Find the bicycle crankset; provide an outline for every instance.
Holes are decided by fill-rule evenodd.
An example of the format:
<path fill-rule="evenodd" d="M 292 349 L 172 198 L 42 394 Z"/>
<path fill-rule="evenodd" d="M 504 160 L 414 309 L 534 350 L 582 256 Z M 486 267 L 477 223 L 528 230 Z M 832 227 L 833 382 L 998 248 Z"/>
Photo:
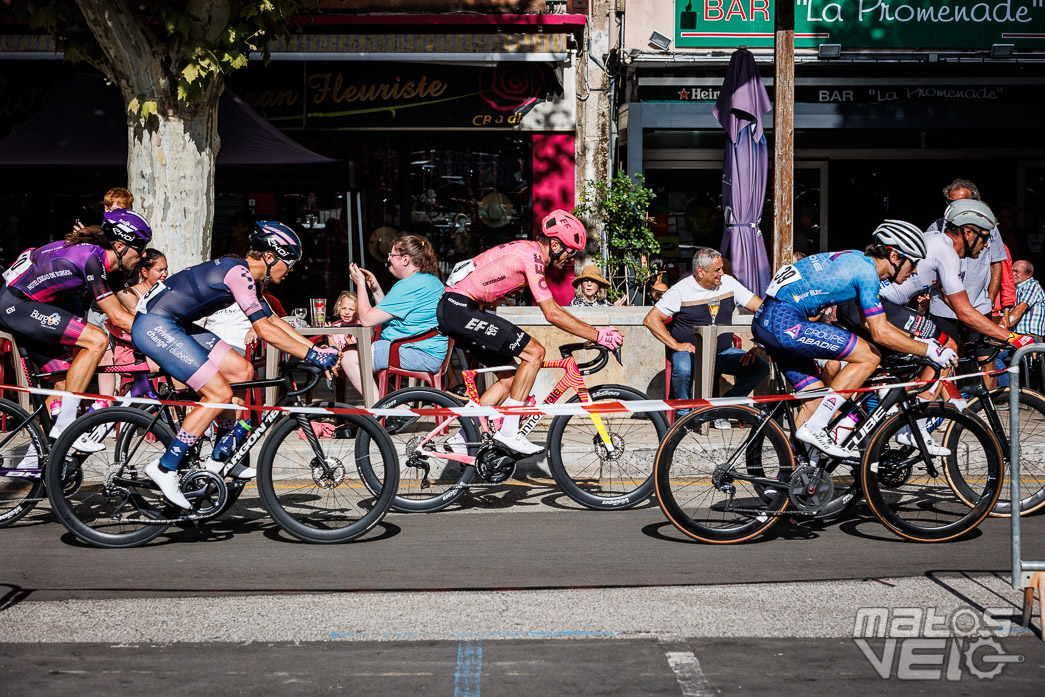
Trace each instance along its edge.
<path fill-rule="evenodd" d="M 804 466 L 795 470 L 790 479 L 788 486 L 790 500 L 795 509 L 800 513 L 813 514 L 817 512 L 831 501 L 834 490 L 834 484 L 826 471 L 821 471 L 815 466 Z"/>
<path fill-rule="evenodd" d="M 181 490 L 193 504 L 192 515 L 205 517 L 218 514 L 223 508 L 228 496 L 228 491 L 223 479 L 216 474 L 203 469 L 190 472 L 181 480 Z"/>
<path fill-rule="evenodd" d="M 510 478 L 514 473 L 518 457 L 492 443 L 486 443 L 479 448 L 475 463 L 476 470 L 485 481 L 494 484 L 500 483 Z"/>

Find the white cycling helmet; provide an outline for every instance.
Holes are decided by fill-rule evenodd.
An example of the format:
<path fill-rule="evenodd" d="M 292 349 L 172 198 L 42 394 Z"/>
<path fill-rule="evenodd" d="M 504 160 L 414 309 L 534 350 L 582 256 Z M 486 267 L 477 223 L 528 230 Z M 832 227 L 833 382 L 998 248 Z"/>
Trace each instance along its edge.
<path fill-rule="evenodd" d="M 921 260 L 926 258 L 927 248 L 923 231 L 916 226 L 908 222 L 894 219 L 887 219 L 874 230 L 873 236 L 879 243 L 888 247 L 913 260 Z"/>
<path fill-rule="evenodd" d="M 989 206 L 982 201 L 971 199 L 960 199 L 950 203 L 945 212 L 944 217 L 948 222 L 957 227 L 972 225 L 988 231 L 996 227 L 997 223 L 996 218 Z"/>

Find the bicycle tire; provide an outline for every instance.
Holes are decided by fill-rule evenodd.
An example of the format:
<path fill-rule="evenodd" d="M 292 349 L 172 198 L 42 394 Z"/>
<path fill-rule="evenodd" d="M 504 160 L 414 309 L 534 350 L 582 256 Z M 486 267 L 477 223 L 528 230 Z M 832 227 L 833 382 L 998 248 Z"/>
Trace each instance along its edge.
<path fill-rule="evenodd" d="M 790 501 L 785 484 L 769 498 L 755 483 L 731 477 L 728 472 L 736 467 L 722 469 L 719 463 L 722 454 L 729 453 L 729 460 L 742 459 L 745 471 L 756 460 L 762 472 L 756 475 L 788 481 L 794 471 L 794 455 L 786 435 L 775 421 L 768 419 L 758 410 L 742 406 L 710 407 L 694 411 L 674 423 L 657 452 L 654 469 L 655 489 L 658 503 L 670 522 L 679 530 L 693 539 L 712 544 L 732 544 L 747 541 L 765 533 L 778 521 Z M 713 425 L 717 419 L 727 419 L 741 426 L 726 430 L 715 429 Z M 736 496 L 730 497 L 721 487 L 736 486 Z M 727 507 L 728 499 L 740 504 Z M 752 452 L 760 453 L 759 457 L 753 459 Z"/>
<path fill-rule="evenodd" d="M 429 513 L 442 510 L 458 501 L 468 490 L 476 476 L 475 464 L 465 464 L 450 460 L 436 460 L 430 457 L 423 459 L 430 468 L 428 486 L 424 486 L 423 470 L 411 464 L 409 454 L 415 450 L 418 442 L 449 417 L 411 415 L 406 417 L 390 416 L 378 417 L 393 442 L 400 466 L 399 489 L 391 507 L 396 511 Z M 411 387 L 390 393 L 373 405 L 373 409 L 461 407 L 464 403 L 454 395 L 426 387 Z M 463 428 L 469 456 L 475 457 L 481 444 L 479 423 L 473 418 L 455 417 L 434 438 L 436 448 L 447 448 L 445 441 Z M 364 480 L 376 492 L 377 481 L 364 470 Z M 361 448 L 366 446 L 365 438 L 360 438 Z"/>
<path fill-rule="evenodd" d="M 45 467 L 45 483 L 52 508 L 63 525 L 81 541 L 94 546 L 106 548 L 126 548 L 140 546 L 161 535 L 169 525 L 144 522 L 143 518 L 172 520 L 183 510 L 163 500 L 162 495 L 144 473 L 144 467 L 151 461 L 161 456 L 175 436 L 168 428 L 140 409 L 112 406 L 89 413 L 74 421 L 52 447 L 49 457 L 49 467 Z M 97 433 L 95 429 L 105 433 L 105 449 L 97 453 L 80 453 L 72 450 L 71 445 L 82 434 Z M 68 497 L 59 493 L 69 478 L 81 478 L 80 487 Z M 113 439 L 111 434 L 129 427 L 137 436 Z M 120 483 L 115 477 L 124 478 L 132 483 Z M 146 438 L 149 433 L 155 437 L 151 440 Z"/>
<path fill-rule="evenodd" d="M 297 433 L 302 426 L 296 415 L 289 415 L 278 422 L 266 440 L 258 461 L 257 485 L 262 503 L 275 522 L 286 532 L 302 541 L 312 543 L 338 543 L 351 541 L 363 535 L 380 522 L 389 510 L 397 489 L 399 469 L 392 443 L 373 417 L 362 415 L 309 416 L 312 423 L 322 422 L 334 426 L 331 436 L 317 440 L 325 462 L 319 463 L 309 441 Z M 380 477 L 382 485 L 375 495 L 363 481 L 361 472 L 364 467 L 374 476 Z M 359 450 L 359 435 L 367 434 L 367 448 Z M 325 463 L 329 471 L 321 467 Z"/>
<path fill-rule="evenodd" d="M 1021 515 L 1026 515 L 1045 507 L 1045 395 L 1026 388 L 1020 388 L 1018 399 L 1020 405 L 1020 429 L 1019 433 L 1020 453 L 1021 492 L 1031 492 L 1022 494 L 1020 505 Z M 988 394 L 998 410 L 1004 432 L 1007 438 L 1010 427 L 1009 414 L 1009 388 L 997 388 Z M 1011 515 L 1011 507 L 1009 479 L 1009 468 L 1007 467 L 1001 494 L 990 515 L 997 517 L 1007 517 Z M 968 409 L 989 424 L 981 414 L 984 408 L 983 397 L 977 397 L 968 402 Z M 1009 461 L 1009 450 L 1002 446 L 1002 454 L 1007 466 Z M 959 488 L 959 496 L 965 489 Z"/>
<path fill-rule="evenodd" d="M 5 399 L 0 399 L 0 468 L 18 470 L 5 475 L 0 475 L 0 528 L 8 526 L 23 518 L 41 501 L 45 499 L 43 473 L 48 451 L 48 442 L 35 418 L 18 405 Z M 36 456 L 35 467 L 28 466 L 35 462 L 27 459 Z"/>
<path fill-rule="evenodd" d="M 933 473 L 916 448 L 895 443 L 893 438 L 908 425 L 908 416 L 903 411 L 886 419 L 873 434 L 861 464 L 861 479 L 866 500 L 876 518 L 899 537 L 918 542 L 942 542 L 962 537 L 976 528 L 994 506 L 1001 492 L 1002 457 L 999 445 L 988 427 L 977 417 L 943 404 L 925 404 L 914 408 L 913 418 L 941 419 L 942 424 L 935 431 L 943 434 L 943 447 L 950 449 L 950 455 L 933 457 Z M 968 503 L 956 493 L 956 477 L 960 471 L 960 485 L 969 486 Z"/>
<path fill-rule="evenodd" d="M 610 453 L 604 444 L 591 416 L 559 415 L 552 421 L 548 436 L 548 464 L 553 477 L 560 487 L 573 501 L 595 510 L 617 510 L 630 508 L 647 500 L 654 490 L 653 467 L 656 451 L 669 429 L 664 412 L 637 412 L 633 413 L 603 413 L 599 415 L 616 449 Z M 637 390 L 623 385 L 605 384 L 589 389 L 591 402 L 649 400 L 648 396 Z M 575 394 L 567 403 L 578 403 L 581 399 Z M 574 428 L 568 438 L 565 430 L 572 423 Z M 563 456 L 565 446 L 569 460 Z"/>

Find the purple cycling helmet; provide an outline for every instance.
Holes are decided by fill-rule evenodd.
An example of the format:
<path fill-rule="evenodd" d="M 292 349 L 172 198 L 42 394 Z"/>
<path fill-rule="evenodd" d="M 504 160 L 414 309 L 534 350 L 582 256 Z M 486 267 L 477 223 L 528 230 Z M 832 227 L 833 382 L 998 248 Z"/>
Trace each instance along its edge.
<path fill-rule="evenodd" d="M 152 231 L 148 222 L 141 214 L 129 209 L 118 209 L 104 212 L 104 220 L 101 227 L 105 238 L 111 243 L 120 242 L 140 252 L 144 250 L 152 238 Z"/>

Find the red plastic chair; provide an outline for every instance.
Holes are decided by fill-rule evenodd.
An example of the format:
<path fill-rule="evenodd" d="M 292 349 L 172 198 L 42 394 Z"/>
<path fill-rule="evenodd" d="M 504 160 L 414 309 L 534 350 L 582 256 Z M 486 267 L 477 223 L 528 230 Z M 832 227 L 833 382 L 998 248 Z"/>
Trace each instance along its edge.
<path fill-rule="evenodd" d="M 403 345 L 428 339 L 439 335 L 438 329 L 434 328 L 424 333 L 392 341 L 389 350 L 389 367 L 377 372 L 378 399 L 384 397 L 388 392 L 390 377 L 395 379 L 396 390 L 401 387 L 403 378 L 413 378 L 424 382 L 435 389 L 443 389 L 442 377 L 448 369 L 452 356 L 454 343 L 453 339 L 449 339 L 446 354 L 438 372 L 434 373 L 407 370 L 401 367 L 399 353 Z"/>

